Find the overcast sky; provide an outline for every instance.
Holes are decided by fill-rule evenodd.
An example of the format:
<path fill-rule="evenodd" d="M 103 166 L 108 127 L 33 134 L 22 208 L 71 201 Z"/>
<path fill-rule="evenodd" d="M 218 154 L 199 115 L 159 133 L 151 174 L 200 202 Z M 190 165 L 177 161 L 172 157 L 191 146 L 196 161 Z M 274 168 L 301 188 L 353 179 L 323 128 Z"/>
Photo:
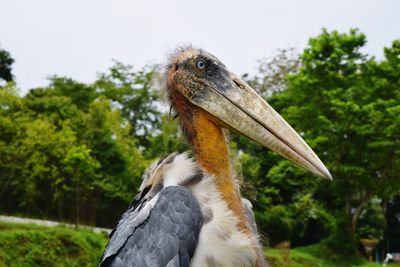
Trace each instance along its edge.
<path fill-rule="evenodd" d="M 394 39 L 400 38 L 400 0 L 337 0 L 333 1 L 317 0 L 266 0 L 262 1 L 206 0 L 191 1 L 179 0 L 140 1 L 128 0 L 0 0 L 0 43 L 2 48 L 10 52 L 16 61 L 14 65 L 14 72 L 17 82 L 23 93 L 29 89 L 47 84 L 46 77 L 53 74 L 68 76 L 83 82 L 92 82 L 96 77 L 96 73 L 104 71 L 112 65 L 111 58 L 139 67 L 151 62 L 164 62 L 169 50 L 180 44 L 190 43 L 203 48 L 214 54 L 234 72 L 239 74 L 255 72 L 257 59 L 273 55 L 278 48 L 297 47 L 303 49 L 309 37 L 319 34 L 322 27 L 346 32 L 352 27 L 357 27 L 367 35 L 368 41 L 366 51 L 381 58 L 383 46 L 389 46 Z"/>

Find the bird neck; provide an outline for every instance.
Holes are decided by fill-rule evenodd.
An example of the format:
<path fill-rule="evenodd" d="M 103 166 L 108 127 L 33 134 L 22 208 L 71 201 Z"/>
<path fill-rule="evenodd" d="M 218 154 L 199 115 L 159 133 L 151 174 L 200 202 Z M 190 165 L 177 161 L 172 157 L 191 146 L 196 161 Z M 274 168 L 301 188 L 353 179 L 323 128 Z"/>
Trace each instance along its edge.
<path fill-rule="evenodd" d="M 239 191 L 236 182 L 232 176 L 232 171 L 228 145 L 226 138 L 221 128 L 217 125 L 213 116 L 190 103 L 182 97 L 182 99 L 176 99 L 174 104 L 182 123 L 183 130 L 192 145 L 196 160 L 200 166 L 215 177 L 215 183 L 218 190 L 228 206 L 239 220 L 237 227 L 244 232 L 250 233 L 250 229 L 247 222 L 244 212 Z"/>

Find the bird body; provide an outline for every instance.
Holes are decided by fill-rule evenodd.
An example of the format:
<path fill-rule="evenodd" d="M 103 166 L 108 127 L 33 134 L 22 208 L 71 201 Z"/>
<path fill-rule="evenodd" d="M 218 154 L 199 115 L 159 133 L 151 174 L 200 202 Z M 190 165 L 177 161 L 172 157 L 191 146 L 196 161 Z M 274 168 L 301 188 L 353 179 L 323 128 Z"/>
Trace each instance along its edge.
<path fill-rule="evenodd" d="M 171 103 L 180 121 L 183 132 L 191 145 L 193 152 L 193 159 L 187 153 L 171 155 L 154 163 L 143 176 L 143 182 L 135 199 L 111 234 L 110 239 L 99 266 L 175 266 L 219 266 L 266 266 L 259 240 L 250 201 L 242 198 L 233 170 L 227 142 L 223 129 L 232 130 L 244 135 L 318 175 L 331 178 L 329 172 L 312 150 L 277 112 L 247 84 L 231 72 L 214 56 L 202 50 L 189 47 L 180 50 L 172 56 L 166 70 L 165 86 Z"/>
<path fill-rule="evenodd" d="M 119 247 L 108 247 L 106 251 L 113 251 L 103 257 L 104 266 L 111 262 L 110 266 L 167 266 L 171 264 L 175 266 L 188 266 L 183 263 L 184 259 L 174 259 L 176 255 L 183 254 L 178 250 L 187 249 L 187 245 L 170 252 L 164 257 L 159 257 L 158 253 L 154 254 L 155 258 L 147 257 L 140 265 L 142 255 L 127 253 L 123 248 L 125 243 L 137 243 L 141 240 L 131 234 L 134 229 L 124 232 L 118 230 L 126 227 L 127 222 L 133 223 L 130 215 L 138 211 L 134 219 L 140 218 L 138 225 L 142 224 L 152 216 L 159 219 L 164 225 L 169 223 L 167 219 L 163 218 L 160 211 L 154 208 L 160 203 L 160 194 L 168 190 L 175 195 L 179 192 L 186 192 L 187 196 L 182 201 L 191 209 L 190 220 L 183 220 L 178 222 L 175 227 L 165 227 L 174 235 L 178 232 L 185 232 L 184 241 L 188 238 L 192 242 L 196 244 L 193 249 L 183 253 L 190 256 L 190 266 L 200 267 L 205 266 L 254 266 L 260 249 L 256 232 L 245 233 L 237 228 L 238 220 L 223 199 L 215 183 L 215 178 L 203 170 L 187 153 L 170 155 L 164 159 L 156 162 L 145 173 L 143 182 L 141 187 L 146 194 L 137 199 L 136 207 L 127 211 L 112 235 L 117 235 L 114 239 L 125 240 L 119 243 Z M 141 249 L 143 254 L 151 255 L 153 251 L 157 250 L 160 243 L 167 233 L 158 233 L 157 241 L 148 247 L 143 246 Z M 175 217 L 179 210 L 167 215 Z M 167 246 L 169 241 L 165 241 L 163 245 Z M 177 242 L 181 245 L 188 242 Z"/>

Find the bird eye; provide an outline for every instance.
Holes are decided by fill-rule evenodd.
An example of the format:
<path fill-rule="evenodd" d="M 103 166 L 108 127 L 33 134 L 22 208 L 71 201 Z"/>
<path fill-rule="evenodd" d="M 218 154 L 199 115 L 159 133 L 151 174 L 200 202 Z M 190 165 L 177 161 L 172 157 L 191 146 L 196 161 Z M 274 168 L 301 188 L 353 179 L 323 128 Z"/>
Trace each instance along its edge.
<path fill-rule="evenodd" d="M 196 64 L 197 68 L 202 69 L 204 69 L 206 66 L 206 64 L 204 60 L 198 60 Z"/>

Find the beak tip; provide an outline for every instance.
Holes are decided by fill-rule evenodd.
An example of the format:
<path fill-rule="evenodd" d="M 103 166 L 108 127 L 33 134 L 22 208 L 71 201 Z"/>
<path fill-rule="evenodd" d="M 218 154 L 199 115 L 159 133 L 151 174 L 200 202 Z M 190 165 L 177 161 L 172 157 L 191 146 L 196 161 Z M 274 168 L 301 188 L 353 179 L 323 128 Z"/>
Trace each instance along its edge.
<path fill-rule="evenodd" d="M 323 168 L 325 169 L 321 172 L 321 176 L 331 181 L 333 180 L 333 178 L 328 169 L 327 168 Z"/>
<path fill-rule="evenodd" d="M 329 173 L 327 173 L 329 174 L 324 177 L 331 181 L 333 180 L 333 178 L 331 174 Z"/>

